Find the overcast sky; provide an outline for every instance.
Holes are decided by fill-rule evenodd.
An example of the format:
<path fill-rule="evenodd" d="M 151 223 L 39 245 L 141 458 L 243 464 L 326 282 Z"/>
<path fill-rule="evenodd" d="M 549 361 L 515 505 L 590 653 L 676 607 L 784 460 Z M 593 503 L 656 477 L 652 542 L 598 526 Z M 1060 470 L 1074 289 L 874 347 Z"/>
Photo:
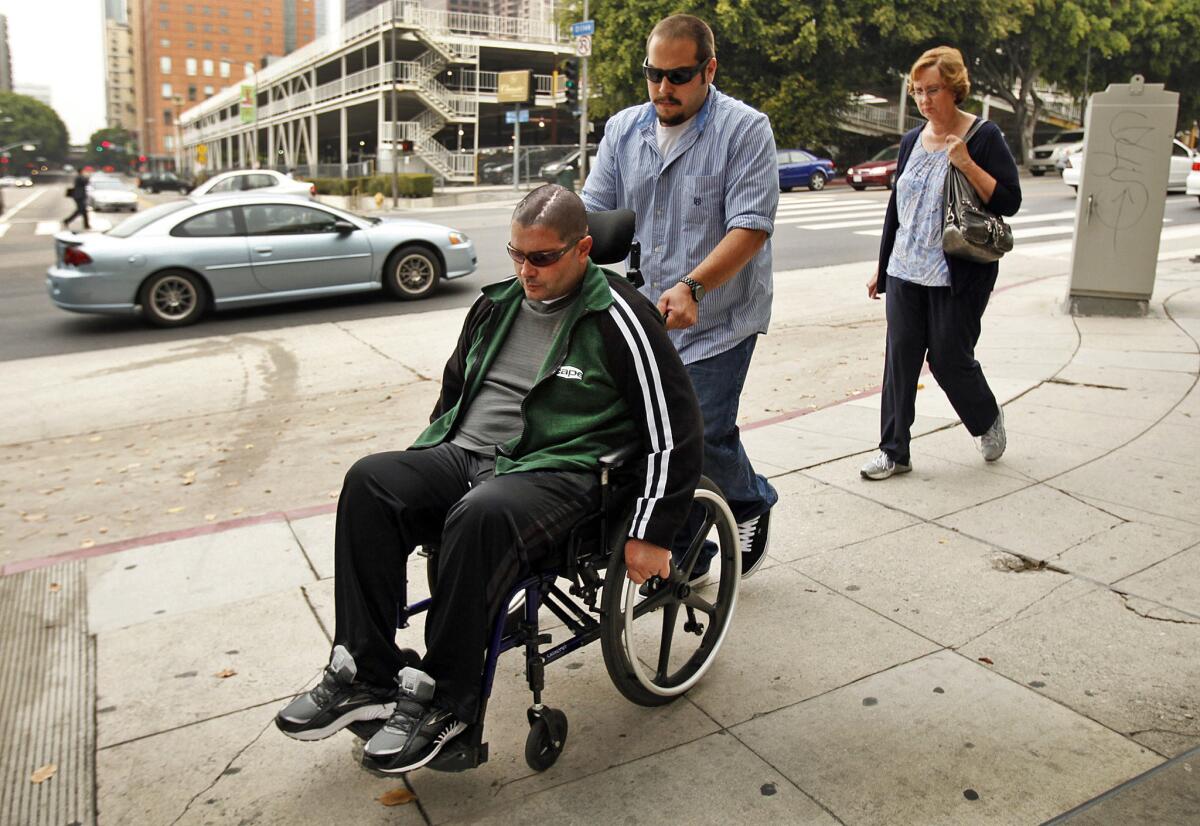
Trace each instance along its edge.
<path fill-rule="evenodd" d="M 95 130 L 105 127 L 105 93 L 103 47 L 103 0 L 0 0 L 0 13 L 7 17 L 14 84 L 36 84 L 50 87 L 52 105 L 66 125 L 71 143 L 84 143 Z M 327 19 L 334 23 L 341 8 L 340 0 L 330 0 Z"/>

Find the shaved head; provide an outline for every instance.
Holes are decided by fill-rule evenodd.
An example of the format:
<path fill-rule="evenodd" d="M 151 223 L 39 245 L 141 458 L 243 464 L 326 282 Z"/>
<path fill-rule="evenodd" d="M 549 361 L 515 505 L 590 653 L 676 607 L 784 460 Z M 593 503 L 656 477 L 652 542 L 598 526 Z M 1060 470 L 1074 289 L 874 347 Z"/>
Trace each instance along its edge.
<path fill-rule="evenodd" d="M 515 208 L 512 219 L 514 223 L 527 227 L 544 227 L 554 230 L 564 242 L 581 238 L 589 234 L 585 207 L 578 195 L 557 184 L 546 184 L 530 192 Z"/>

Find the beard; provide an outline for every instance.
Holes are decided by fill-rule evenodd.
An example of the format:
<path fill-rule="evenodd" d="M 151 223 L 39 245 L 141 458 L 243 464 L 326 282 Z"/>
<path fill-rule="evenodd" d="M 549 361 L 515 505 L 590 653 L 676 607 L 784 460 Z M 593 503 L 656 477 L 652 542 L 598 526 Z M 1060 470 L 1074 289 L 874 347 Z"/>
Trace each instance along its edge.
<path fill-rule="evenodd" d="M 688 116 L 683 112 L 679 112 L 669 117 L 665 117 L 659 112 L 658 119 L 661 125 L 668 127 L 676 126 L 680 125 L 688 120 Z M 656 106 L 660 104 L 672 104 L 678 106 L 682 105 L 680 101 L 672 97 L 655 98 L 653 102 Z"/>

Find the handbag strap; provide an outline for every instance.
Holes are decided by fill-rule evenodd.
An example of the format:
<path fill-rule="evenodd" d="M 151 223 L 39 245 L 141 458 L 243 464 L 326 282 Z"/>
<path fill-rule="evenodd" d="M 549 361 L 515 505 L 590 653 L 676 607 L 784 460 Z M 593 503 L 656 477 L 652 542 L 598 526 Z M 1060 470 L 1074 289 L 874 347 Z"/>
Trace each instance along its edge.
<path fill-rule="evenodd" d="M 964 136 L 962 141 L 965 143 L 969 143 L 971 139 L 980 129 L 986 121 L 983 117 L 977 117 L 975 121 Z"/>

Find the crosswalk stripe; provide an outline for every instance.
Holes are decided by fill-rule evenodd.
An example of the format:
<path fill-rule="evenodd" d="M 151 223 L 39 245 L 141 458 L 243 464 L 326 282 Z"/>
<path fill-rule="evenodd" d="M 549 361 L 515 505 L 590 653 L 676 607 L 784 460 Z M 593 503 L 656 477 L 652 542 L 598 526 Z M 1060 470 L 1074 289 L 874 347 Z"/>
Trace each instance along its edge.
<path fill-rule="evenodd" d="M 826 209 L 781 214 L 777 214 L 776 221 L 806 220 L 817 219 L 828 216 L 834 216 L 853 213 L 866 214 L 882 214 L 886 212 L 886 205 L 874 206 L 831 207 Z"/>
<path fill-rule="evenodd" d="M 4 237 L 11 225 L 6 223 L 2 223 L 4 224 L 0 224 L 0 238 Z"/>
<path fill-rule="evenodd" d="M 785 225 L 808 229 L 819 228 L 823 224 L 830 221 L 847 220 L 871 219 L 881 224 L 885 213 L 881 210 L 854 210 L 847 212 L 807 216 L 802 219 L 785 219 L 781 221 L 777 219 L 777 223 L 781 223 Z"/>
<path fill-rule="evenodd" d="M 777 209 L 777 215 L 783 213 L 797 213 L 821 211 L 828 209 L 843 209 L 847 208 L 880 207 L 886 208 L 886 202 L 880 202 L 868 200 L 852 199 L 846 199 L 833 202 L 827 202 L 811 204 L 785 205 L 781 204 Z"/>
<path fill-rule="evenodd" d="M 841 229 L 859 227 L 879 226 L 882 222 L 882 216 L 866 217 L 857 220 L 848 220 L 828 223 L 804 225 L 797 225 L 799 228 L 809 230 L 820 230 Z"/>
<path fill-rule="evenodd" d="M 1013 230 L 1013 235 L 1015 239 L 1042 237 L 1072 233 L 1075 228 L 1071 225 L 1057 225 L 1045 227 L 1029 227 L 1017 228 Z"/>
<path fill-rule="evenodd" d="M 35 234 L 40 236 L 45 235 L 52 235 L 59 231 L 61 227 L 61 222 L 57 221 L 39 221 L 36 226 Z"/>
<path fill-rule="evenodd" d="M 1008 224 L 1013 226 L 1031 223 L 1036 223 L 1053 220 L 1059 220 L 1065 218 L 1074 218 L 1075 214 L 1075 210 L 1070 210 L 1050 213 L 1019 215 L 1004 219 Z"/>

